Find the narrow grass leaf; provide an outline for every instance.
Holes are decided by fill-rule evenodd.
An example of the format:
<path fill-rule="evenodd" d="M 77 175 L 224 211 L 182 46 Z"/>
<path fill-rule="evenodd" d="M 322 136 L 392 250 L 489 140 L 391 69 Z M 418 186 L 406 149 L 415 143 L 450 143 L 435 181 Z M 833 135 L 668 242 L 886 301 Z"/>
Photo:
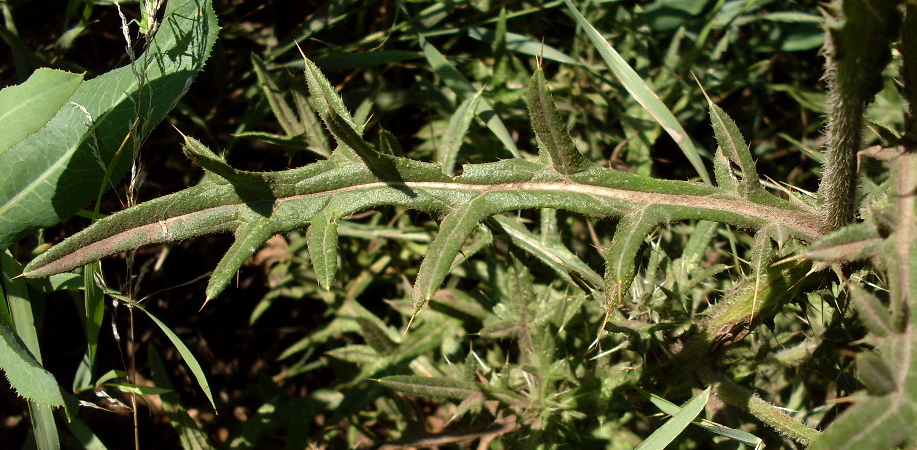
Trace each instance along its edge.
<path fill-rule="evenodd" d="M 653 117 L 673 139 L 698 173 L 702 180 L 708 184 L 712 183 L 699 153 L 693 144 L 688 134 L 670 111 L 640 77 L 589 22 L 580 13 L 570 0 L 564 0 L 576 21 L 586 32 L 588 36 L 616 78 L 623 84 L 625 88 Z"/>
<path fill-rule="evenodd" d="M 33 434 L 38 450 L 60 450 L 60 440 L 56 423 L 54 419 L 54 410 L 50 408 L 41 406 L 30 400 L 28 404 L 29 413 L 33 429 Z"/>
<path fill-rule="evenodd" d="M 216 410 L 215 404 L 212 393 L 209 386 L 209 383 L 203 370 L 191 351 L 171 329 L 152 314 L 140 306 L 135 303 L 131 306 L 141 311 L 149 317 L 163 332 L 168 338 L 179 353 L 191 371 L 194 378 L 205 395 L 210 402 L 212 407 Z"/>
<path fill-rule="evenodd" d="M 714 422 L 704 419 L 696 419 L 691 423 L 703 428 L 712 433 L 742 442 L 746 444 L 753 445 L 755 449 L 763 447 L 763 443 L 762 439 L 750 433 L 740 430 L 723 426 Z M 664 413 L 668 415 L 673 416 L 682 411 L 682 408 L 655 394 L 646 393 L 649 397 L 650 401 Z"/>
<path fill-rule="evenodd" d="M 84 450 L 108 450 L 104 443 L 98 437 L 85 423 L 78 415 L 73 417 L 69 417 L 65 422 L 70 432 L 77 440 Z"/>
<path fill-rule="evenodd" d="M 668 444 L 680 435 L 683 431 L 700 413 L 708 401 L 711 388 L 709 387 L 703 391 L 685 404 L 678 413 L 672 416 L 669 420 L 653 433 L 642 443 L 634 450 L 664 450 Z"/>
<path fill-rule="evenodd" d="M 154 383 L 167 391 L 159 395 L 165 415 L 169 418 L 170 423 L 178 434 L 184 450 L 209 450 L 215 448 L 205 433 L 189 414 L 182 404 L 178 394 L 174 392 L 172 384 L 168 377 L 166 368 L 154 346 L 148 346 L 147 358 Z"/>
<path fill-rule="evenodd" d="M 555 48 L 545 44 L 542 40 L 535 40 L 516 33 L 505 32 L 505 49 L 513 52 L 524 54 L 575 66 L 582 65 L 572 57 Z M 469 36 L 477 40 L 492 43 L 495 41 L 497 34 L 494 30 L 477 27 L 473 27 L 468 30 Z"/>
<path fill-rule="evenodd" d="M 104 291 L 97 285 L 95 277 L 101 273 L 101 263 L 97 261 L 83 267 L 83 289 L 82 293 L 83 301 L 83 319 L 84 331 L 87 342 L 87 348 L 76 375 L 73 384 L 74 391 L 78 391 L 92 384 L 92 368 L 94 364 L 98 342 L 98 338 L 104 318 Z"/>
<path fill-rule="evenodd" d="M 479 90 L 472 85 L 438 50 L 424 38 L 422 34 L 418 33 L 418 41 L 428 62 L 443 81 L 459 98 L 469 98 L 475 95 Z M 487 126 L 502 143 L 507 150 L 516 158 L 523 158 L 520 153 L 511 134 L 487 100 L 482 98 L 477 108 L 476 113 L 482 116 Z"/>

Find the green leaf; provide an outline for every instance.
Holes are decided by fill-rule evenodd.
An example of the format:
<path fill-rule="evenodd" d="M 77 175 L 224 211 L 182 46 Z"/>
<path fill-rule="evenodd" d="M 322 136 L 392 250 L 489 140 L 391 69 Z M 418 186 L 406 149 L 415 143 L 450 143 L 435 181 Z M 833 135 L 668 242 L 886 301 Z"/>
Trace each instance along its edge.
<path fill-rule="evenodd" d="M 476 115 L 477 107 L 481 100 L 481 92 L 478 93 L 462 102 L 457 109 L 451 118 L 448 126 L 437 151 L 437 159 L 443 168 L 444 173 L 450 176 L 454 174 L 455 162 L 459 151 L 468 132 L 471 122 Z"/>
<path fill-rule="evenodd" d="M 636 256 L 648 235 L 661 223 L 666 221 L 664 210 L 649 206 L 629 214 L 620 220 L 611 243 L 606 251 L 605 286 L 608 300 L 615 307 L 620 304 L 633 281 L 635 273 Z"/>
<path fill-rule="evenodd" d="M 593 289 L 600 289 L 604 283 L 602 275 L 598 274 L 588 265 L 559 241 L 551 241 L 545 242 L 527 229 L 517 219 L 498 214 L 489 224 L 496 222 L 496 226 L 512 240 L 513 244 L 524 250 L 555 271 L 555 273 L 569 283 L 576 284 L 570 274 L 575 274 L 591 285 Z"/>
<path fill-rule="evenodd" d="M 447 378 L 437 377 L 402 376 L 389 376 L 378 380 L 381 385 L 394 390 L 408 394 L 421 396 L 434 399 L 457 400 L 464 400 L 468 398 L 492 398 L 511 405 L 524 405 L 526 401 L 514 392 L 477 383 Z"/>
<path fill-rule="evenodd" d="M 810 245 L 800 253 L 805 257 L 812 260 L 833 263 L 842 263 L 866 259 L 875 256 L 882 250 L 882 246 L 885 240 L 880 234 L 878 229 L 872 221 L 866 221 L 844 227 L 825 236 Z"/>
<path fill-rule="evenodd" d="M 331 288 L 337 270 L 338 258 L 338 222 L 321 214 L 311 221 L 307 233 L 307 242 L 309 254 L 319 285 L 326 289 Z"/>
<path fill-rule="evenodd" d="M 28 406 L 34 435 L 39 450 L 57 450 L 60 446 L 56 423 L 55 423 L 52 406 L 62 406 L 64 402 L 59 385 L 51 374 L 43 369 L 37 330 L 27 287 L 25 281 L 18 276 L 22 271 L 21 265 L 16 261 L 8 250 L 1 250 L 0 255 L 0 269 L 2 273 L 0 284 L 5 302 L 5 306 L 9 308 L 9 316 L 5 310 L 0 318 L 0 365 L 6 373 L 8 380 L 13 387 L 29 400 Z"/>
<path fill-rule="evenodd" d="M 40 68 L 33 73 L 25 83 L 0 90 L 0 129 L 5 130 L 0 135 L 0 155 L 27 137 L 44 127 L 64 106 L 83 81 L 83 75 L 45 68 Z"/>
<path fill-rule="evenodd" d="M 673 415 L 667 422 L 653 433 L 642 443 L 634 450 L 664 450 L 669 443 L 679 436 L 682 432 L 700 413 L 707 403 L 711 390 L 710 386 L 686 403 L 677 414 Z"/>
<path fill-rule="evenodd" d="M 850 285 L 850 298 L 859 318 L 867 328 L 870 331 L 881 338 L 887 337 L 894 332 L 900 332 L 893 323 L 888 310 L 888 306 L 878 299 L 875 295 L 856 285 Z"/>
<path fill-rule="evenodd" d="M 555 48 L 545 44 L 542 40 L 532 39 L 516 33 L 505 32 L 505 46 L 506 50 L 524 54 L 575 66 L 580 66 L 580 63 L 570 56 Z M 481 41 L 494 43 L 497 33 L 493 30 L 476 27 L 468 28 L 468 34 L 473 38 Z"/>
<path fill-rule="evenodd" d="M 878 354 L 867 351 L 856 354 L 857 375 L 858 379 L 865 385 L 870 395 L 876 396 L 880 396 L 888 394 L 898 389 L 895 379 L 889 368 Z"/>
<path fill-rule="evenodd" d="M 576 148 L 573 141 L 568 134 L 554 103 L 542 70 L 540 68 L 536 70 L 526 96 L 530 117 L 540 151 L 548 157 L 552 168 L 562 174 L 567 175 L 584 171 L 592 165 Z"/>
<path fill-rule="evenodd" d="M 235 232 L 235 240 L 217 265 L 212 274 L 206 290 L 206 300 L 210 300 L 216 297 L 225 289 L 248 258 L 266 241 L 274 234 L 270 222 L 265 219 L 243 223 Z"/>
<path fill-rule="evenodd" d="M 695 419 L 692 424 L 699 426 L 712 433 L 732 439 L 736 440 L 743 443 L 755 446 L 755 449 L 763 448 L 764 445 L 762 439 L 749 433 L 736 429 L 723 426 L 705 419 Z M 663 412 L 668 415 L 673 416 L 681 412 L 682 408 L 654 394 L 647 393 L 651 402 Z"/>
<path fill-rule="evenodd" d="M 719 148 L 728 159 L 739 167 L 738 177 L 740 184 L 743 188 L 740 192 L 744 197 L 756 197 L 764 195 L 768 195 L 764 190 L 759 181 L 757 171 L 749 149 L 740 131 L 732 119 L 718 106 L 712 100 L 704 90 L 703 93 L 707 100 L 710 113 L 711 121 Z M 735 172 L 730 170 L 731 174 Z"/>
<path fill-rule="evenodd" d="M 160 394 L 163 410 L 170 423 L 178 433 L 183 449 L 188 450 L 206 450 L 215 448 L 203 430 L 197 424 L 182 404 L 178 395 L 173 391 L 173 387 L 161 358 L 154 346 L 147 346 L 147 357 L 152 374 L 153 381 L 159 386 L 168 391 Z"/>
<path fill-rule="evenodd" d="M 418 33 L 418 41 L 428 62 L 443 81 L 459 98 L 471 98 L 479 91 L 432 45 L 424 38 L 422 34 Z M 523 158 L 520 153 L 511 134 L 487 100 L 482 98 L 475 112 L 483 118 L 487 126 L 502 143 L 507 150 L 516 158 Z"/>
<path fill-rule="evenodd" d="M 137 309 L 147 315 L 163 332 L 167 336 L 188 366 L 199 386 L 206 396 L 214 409 L 216 409 L 212 394 L 205 374 L 200 365 L 192 353 L 182 341 L 171 329 L 152 314 L 135 303 L 130 306 Z"/>
<path fill-rule="evenodd" d="M 502 208 L 494 204 L 487 195 L 483 195 L 446 216 L 441 225 L 439 233 L 431 244 L 421 265 L 415 283 L 413 293 L 413 304 L 415 313 L 421 309 L 426 301 L 430 299 L 452 269 L 452 264 L 456 256 L 463 246 L 466 240 L 484 219 L 499 212 Z"/>
<path fill-rule="evenodd" d="M 13 330 L 5 324 L 0 323 L 0 366 L 6 374 L 6 378 L 19 395 L 45 408 L 52 406 L 63 406 L 63 401 L 58 384 L 53 375 L 45 370 L 35 359 L 18 338 Z"/>
<path fill-rule="evenodd" d="M 241 171 L 230 166 L 206 146 L 194 138 L 183 135 L 185 141 L 182 148 L 185 155 L 208 172 L 216 175 L 228 181 L 239 189 L 264 197 L 269 197 L 271 192 L 263 173 Z"/>
<path fill-rule="evenodd" d="M 149 50 L 139 57 L 136 65 L 117 69 L 80 84 L 71 97 L 41 129 L 25 138 L 0 155 L 0 165 L 9 175 L 0 180 L 0 248 L 6 248 L 29 231 L 52 225 L 74 214 L 87 203 L 95 199 L 102 188 L 106 172 L 111 174 L 111 180 L 119 180 L 133 161 L 132 141 L 128 141 L 122 155 L 117 157 L 125 139 L 133 130 L 139 139 L 146 136 L 182 96 L 196 75 L 202 68 L 216 39 L 218 25 L 209 0 L 170 0 L 161 27 L 150 43 Z"/>
<path fill-rule="evenodd" d="M 587 35 L 614 75 L 624 86 L 627 91 L 645 108 L 672 138 L 682 151 L 705 183 L 711 184 L 711 180 L 698 152 L 687 133 L 671 112 L 651 89 L 590 23 L 583 17 L 570 0 L 564 0 L 577 23 L 585 30 Z"/>
<path fill-rule="evenodd" d="M 164 388 L 153 386 L 126 384 L 113 384 L 113 386 L 124 392 L 142 396 L 145 395 L 159 395 L 173 392 L 172 388 Z"/>

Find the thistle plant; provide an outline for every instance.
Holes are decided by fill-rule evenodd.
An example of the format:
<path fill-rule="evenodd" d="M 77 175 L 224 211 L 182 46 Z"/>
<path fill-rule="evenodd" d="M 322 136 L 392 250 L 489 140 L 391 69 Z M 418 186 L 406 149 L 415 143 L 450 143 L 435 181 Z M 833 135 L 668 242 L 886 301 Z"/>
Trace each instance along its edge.
<path fill-rule="evenodd" d="M 525 104 L 537 155 L 516 144 L 491 103 L 417 29 L 423 57 L 458 97 L 442 143 L 430 161 L 406 156 L 392 133 L 367 126 L 368 111 L 353 113 L 314 60 L 302 55 L 303 78 L 309 94 L 293 92 L 295 109 L 278 95 L 264 60 L 253 58 L 254 70 L 286 135 L 247 134 L 287 144 L 304 141 L 322 158 L 301 167 L 273 172 L 239 170 L 188 132 L 182 132 L 183 153 L 206 174 L 198 185 L 118 211 L 36 256 L 20 273 L 31 280 L 71 273 L 102 258 L 153 244 L 166 244 L 214 233 L 232 233 L 234 241 L 209 277 L 204 303 L 222 295 L 243 265 L 275 234 L 300 233 L 315 284 L 331 297 L 341 286 L 342 237 L 361 235 L 354 215 L 386 207 L 431 215 L 437 222 L 435 234 L 425 236 L 422 262 L 409 283 L 409 300 L 391 303 L 407 319 L 402 336 L 354 300 L 366 283 L 349 279 L 344 299 L 326 301 L 336 311 L 325 328 L 282 356 L 305 352 L 334 333 L 358 332 L 365 342 L 331 349 L 331 357 L 362 365 L 342 391 L 365 382 L 414 396 L 457 402 L 452 419 L 497 405 L 493 426 L 466 434 L 484 442 L 526 426 L 535 438 L 563 428 L 564 421 L 581 419 L 579 385 L 563 390 L 559 381 L 579 376 L 591 366 L 553 357 L 578 311 L 600 304 L 605 315 L 586 351 L 599 351 L 598 359 L 623 348 L 641 354 L 642 367 L 637 375 L 602 361 L 593 363 L 612 376 L 593 381 L 607 391 L 661 379 L 693 397 L 681 408 L 649 393 L 650 401 L 673 417 L 645 440 L 640 448 L 664 448 L 693 423 L 709 432 L 760 447 L 761 438 L 698 418 L 713 395 L 801 445 L 817 448 L 888 448 L 917 445 L 917 436 L 907 426 L 914 416 L 915 330 L 911 311 L 917 298 L 917 223 L 914 196 L 917 186 L 913 110 L 893 141 L 863 150 L 864 114 L 881 87 L 895 41 L 900 41 L 903 94 L 912 106 L 917 104 L 915 6 L 901 2 L 837 1 L 827 12 L 826 77 L 829 86 L 824 175 L 816 201 L 763 181 L 748 143 L 733 120 L 701 87 L 717 147 L 711 151 L 713 179 L 692 139 L 660 98 L 569 0 L 563 1 L 615 79 L 674 142 L 694 168 L 700 181 L 669 180 L 607 168 L 588 157 L 569 133 L 540 62 L 525 87 Z M 816 297 L 830 284 L 849 293 L 850 303 L 870 333 L 863 341 L 875 349 L 856 356 L 859 380 L 868 388 L 853 395 L 856 403 L 823 431 L 751 391 L 732 350 L 804 298 Z M 747 231 L 747 273 L 736 275 L 714 305 L 685 304 L 686 319 L 666 324 L 635 320 L 639 308 L 652 317 L 653 301 L 689 298 L 709 278 L 729 271 L 727 264 L 701 264 L 712 238 L 722 229 Z M 424 355 L 460 334 L 459 316 L 481 321 L 484 338 L 510 339 L 519 345 L 519 370 L 498 371 L 471 350 L 464 365 L 432 366 Z M 614 225 L 607 239 L 595 239 L 605 268 L 601 275 L 558 236 L 558 214 Z M 43 397 L 25 378 L 41 376 L 50 385 L 38 359 L 31 357 L 0 322 L 6 345 L 16 357 L 1 361 L 15 388 L 38 404 L 61 406 L 64 399 Z M 668 264 L 679 272 L 656 277 L 661 251 L 644 258 L 657 236 L 686 223 L 694 228 L 681 256 Z M 508 157 L 497 161 L 456 163 L 477 117 Z M 888 179 L 863 206 L 856 203 L 857 156 L 878 159 L 889 165 Z M 449 278 L 461 271 L 486 274 L 491 284 L 483 291 L 499 298 L 490 312 Z M 214 26 L 208 2 L 177 13 L 172 0 L 166 10 L 204 30 Z M 175 343 L 213 405 L 208 383 L 188 351 L 161 321 L 150 315 Z M 774 355 L 779 364 L 796 367 L 824 342 L 824 333 L 798 346 L 803 356 Z M 557 276 L 557 282 L 536 284 L 524 258 L 540 262 Z M 202 434 L 179 413 L 174 419 L 189 441 Z M 155 41 L 169 35 L 164 21 L 160 29 L 141 23 L 141 31 Z M 377 277 L 393 257 L 387 254 L 360 274 Z M 98 283 L 106 295 L 136 306 L 136 300 Z M 531 232 L 519 212 L 540 218 L 541 233 Z M 825 305 L 837 321 L 846 320 L 845 305 Z M 608 351 L 600 346 L 608 335 L 621 336 L 620 346 Z M 342 403 L 355 409 L 366 405 L 351 392 Z M 883 289 L 868 289 L 864 276 L 884 280 Z M 849 262 L 869 262 L 852 277 Z M 506 12 L 498 21 L 506 45 Z M 7 245 L 27 230 L 7 233 Z M 428 441 L 403 438 L 401 444 L 419 445 Z M 8 283 L 24 283 L 10 272 Z M 362 233 L 378 238 L 379 230 Z"/>

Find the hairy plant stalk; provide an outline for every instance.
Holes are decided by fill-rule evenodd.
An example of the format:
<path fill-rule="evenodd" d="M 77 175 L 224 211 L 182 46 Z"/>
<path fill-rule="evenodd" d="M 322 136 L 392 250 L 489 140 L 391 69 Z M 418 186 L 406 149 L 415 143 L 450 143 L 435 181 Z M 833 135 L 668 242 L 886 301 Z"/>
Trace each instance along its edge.
<path fill-rule="evenodd" d="M 853 222 L 856 214 L 856 155 L 862 146 L 862 133 L 865 110 L 883 86 L 882 72 L 891 57 L 891 43 L 897 40 L 901 14 L 897 10 L 898 0 L 836 0 L 829 8 L 828 29 L 824 51 L 826 62 L 825 78 L 829 88 L 824 171 L 824 175 L 818 192 L 826 229 L 833 230 Z"/>
<path fill-rule="evenodd" d="M 752 414 L 783 435 L 789 437 L 795 441 L 807 446 L 816 441 L 820 435 L 820 432 L 805 425 L 789 415 L 785 411 L 766 401 L 754 393 L 732 381 L 723 375 L 708 371 L 699 374 L 705 385 L 713 385 L 715 394 L 727 403 L 740 408 Z"/>

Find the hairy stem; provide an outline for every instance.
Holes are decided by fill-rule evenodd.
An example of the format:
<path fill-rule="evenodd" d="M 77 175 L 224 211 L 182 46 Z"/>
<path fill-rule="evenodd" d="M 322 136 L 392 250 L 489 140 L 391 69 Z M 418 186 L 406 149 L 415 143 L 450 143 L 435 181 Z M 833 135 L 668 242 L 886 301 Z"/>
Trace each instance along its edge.
<path fill-rule="evenodd" d="M 891 57 L 891 43 L 897 38 L 900 22 L 900 14 L 897 9 L 898 0 L 836 0 L 830 9 L 836 16 L 828 18 L 829 27 L 825 49 L 826 61 L 825 75 L 829 87 L 824 174 L 819 190 L 819 196 L 827 229 L 836 229 L 853 222 L 856 211 L 856 155 L 862 145 L 863 118 L 866 108 L 883 86 L 882 72 Z"/>

